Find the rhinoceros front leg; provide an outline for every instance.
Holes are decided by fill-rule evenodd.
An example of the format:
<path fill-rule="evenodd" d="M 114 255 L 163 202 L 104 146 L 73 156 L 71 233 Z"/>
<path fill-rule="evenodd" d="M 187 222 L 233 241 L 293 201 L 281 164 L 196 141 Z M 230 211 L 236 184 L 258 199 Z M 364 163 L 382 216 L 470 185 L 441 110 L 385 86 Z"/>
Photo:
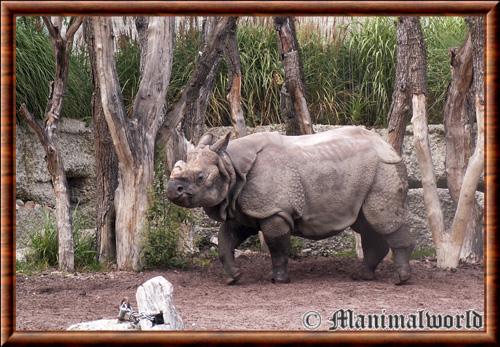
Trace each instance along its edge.
<path fill-rule="evenodd" d="M 276 283 L 289 283 L 290 281 L 288 274 L 288 258 L 290 246 L 290 238 L 291 232 L 290 227 L 286 221 L 280 216 L 274 216 L 264 220 L 260 223 L 263 234 L 271 255 L 272 263 L 272 270 L 273 274 L 272 281 Z"/>
<path fill-rule="evenodd" d="M 241 271 L 235 266 L 234 252 L 237 247 L 246 239 L 251 235 L 257 233 L 257 231 L 237 224 L 230 221 L 226 221 L 221 225 L 218 236 L 218 244 L 219 258 L 223 266 L 226 273 L 229 277 L 226 282 L 228 285 L 236 284 L 241 276 Z"/>

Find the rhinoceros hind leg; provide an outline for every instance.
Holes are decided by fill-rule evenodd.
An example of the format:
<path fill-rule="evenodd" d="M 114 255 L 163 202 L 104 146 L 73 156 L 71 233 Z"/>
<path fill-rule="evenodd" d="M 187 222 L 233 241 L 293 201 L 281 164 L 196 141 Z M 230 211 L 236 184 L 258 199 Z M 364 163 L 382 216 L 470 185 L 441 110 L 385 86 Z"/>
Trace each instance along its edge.
<path fill-rule="evenodd" d="M 405 178 L 406 174 L 404 165 L 393 165 L 381 164 L 378 169 L 374 183 L 363 204 L 362 210 L 368 224 L 379 234 L 383 236 L 392 251 L 397 275 L 396 284 L 401 284 L 406 282 L 410 277 L 410 270 L 409 259 L 414 247 L 414 240 L 410 233 L 405 223 L 406 215 L 406 208 L 405 204 L 407 185 Z"/>
<path fill-rule="evenodd" d="M 366 221 L 362 213 L 361 213 L 356 222 L 352 227 L 352 228 L 361 235 L 361 240 L 363 252 L 363 259 L 362 263 L 353 273 L 351 277 L 356 280 L 373 280 L 375 277 L 374 273 L 376 268 L 388 253 L 389 247 L 383 236 L 375 232 L 375 231 Z"/>
<path fill-rule="evenodd" d="M 415 242 L 413 238 L 410 234 L 406 225 L 404 225 L 395 232 L 384 236 L 392 250 L 394 262 L 396 267 L 396 271 L 397 277 L 394 284 L 400 285 L 405 283 L 409 280 L 411 273 L 409 262 L 412 252 L 415 246 Z"/>
<path fill-rule="evenodd" d="M 291 233 L 289 224 L 283 218 L 278 215 L 275 215 L 260 222 L 263 234 L 271 255 L 272 265 L 272 283 L 289 283 L 290 281 L 288 273 L 288 257 L 290 246 L 290 237 Z"/>

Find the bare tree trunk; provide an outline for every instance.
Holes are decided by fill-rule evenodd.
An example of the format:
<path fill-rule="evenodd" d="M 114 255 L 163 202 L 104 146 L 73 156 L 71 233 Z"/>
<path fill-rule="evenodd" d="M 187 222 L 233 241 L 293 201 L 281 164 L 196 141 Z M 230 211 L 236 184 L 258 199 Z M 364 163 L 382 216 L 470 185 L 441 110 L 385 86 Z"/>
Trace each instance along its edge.
<path fill-rule="evenodd" d="M 181 96 L 168 113 L 164 124 L 159 133 L 156 142 L 158 147 L 164 146 L 165 150 L 168 150 L 166 146 L 172 133 L 172 129 L 175 129 L 181 120 L 188 115 L 194 104 L 199 109 L 201 108 L 192 100 L 197 100 L 200 94 L 203 90 L 207 90 L 206 85 L 206 80 L 209 76 L 213 66 L 221 59 L 223 53 L 224 45 L 229 29 L 233 23 L 237 21 L 237 17 L 223 17 L 216 25 L 207 44 L 204 49 L 188 82 L 182 91 Z"/>
<path fill-rule="evenodd" d="M 141 54 L 143 70 L 139 87 L 134 103 L 131 117 L 126 117 L 116 71 L 112 24 L 109 17 L 93 17 L 91 21 L 94 29 L 96 62 L 103 110 L 119 162 L 118 186 L 115 195 L 117 256 L 118 269 L 139 270 L 143 267 L 141 252 L 143 244 L 143 232 L 146 219 L 146 213 L 149 207 L 148 190 L 153 182 L 155 137 L 164 120 L 164 104 L 171 73 L 174 39 L 174 17 L 150 17 L 147 32 L 147 53 Z"/>
<path fill-rule="evenodd" d="M 146 60 L 144 55 L 146 54 L 147 50 L 147 43 L 148 39 L 147 35 L 147 31 L 149 23 L 149 18 L 144 16 L 135 17 L 135 23 L 136 29 L 138 33 L 138 40 L 141 54 L 140 65 L 140 73 L 142 74 L 144 70 L 144 64 Z"/>
<path fill-rule="evenodd" d="M 437 192 L 436 180 L 431 156 L 428 133 L 426 102 L 427 85 L 426 78 L 426 54 L 424 40 L 418 18 L 411 32 L 418 36 L 411 48 L 412 54 L 410 58 L 409 66 L 411 86 L 413 115 L 411 121 L 414 129 L 414 142 L 418 161 L 422 177 L 422 184 L 424 196 L 424 204 L 426 209 L 428 225 L 431 231 L 436 248 L 438 266 L 442 265 L 444 257 L 443 249 L 444 225 L 443 215 L 439 198 Z"/>
<path fill-rule="evenodd" d="M 459 50 L 455 48 L 450 50 L 452 79 L 448 89 L 447 98 L 444 109 L 444 122 L 446 138 L 446 168 L 448 189 L 454 202 L 458 203 L 464 176 L 471 153 L 473 149 L 472 130 L 470 118 L 466 106 L 467 94 L 470 89 L 472 80 L 472 49 L 471 36 L 469 35 L 465 43 Z M 481 209 L 474 196 L 474 203 L 468 220 L 460 258 L 468 262 L 479 262 L 482 258 L 482 236 Z"/>
<path fill-rule="evenodd" d="M 88 48 L 90 61 L 92 69 L 92 80 L 94 89 L 92 97 L 92 112 L 95 136 L 96 178 L 96 220 L 98 260 L 103 263 L 116 261 L 115 211 L 114 204 L 114 196 L 118 183 L 118 162 L 103 111 L 101 102 L 101 98 L 98 80 L 98 73 L 96 64 L 94 30 L 88 18 L 84 23 L 84 34 L 86 43 Z"/>
<path fill-rule="evenodd" d="M 455 48 L 450 50 L 451 62 L 451 72 L 452 78 L 448 88 L 447 97 L 444 109 L 444 122 L 446 137 L 446 168 L 448 188 L 451 196 L 455 202 L 458 200 L 464 174 L 467 166 L 467 162 L 472 152 L 472 145 L 471 136 L 472 132 L 465 106 L 466 96 L 472 81 L 472 43 L 469 35 L 465 43 L 459 50 Z"/>
<path fill-rule="evenodd" d="M 410 59 L 411 49 L 414 44 L 411 40 L 415 40 L 415 36 L 410 34 L 418 21 L 417 17 L 399 17 L 397 27 L 397 59 L 395 80 L 391 106 L 388 117 L 389 122 L 388 127 L 388 141 L 393 147 L 397 153 L 401 155 L 407 119 L 406 117 L 410 108 L 410 89 L 409 72 L 408 68 Z"/>
<path fill-rule="evenodd" d="M 69 191 L 60 150 L 58 144 L 57 128 L 67 85 L 67 79 L 69 68 L 69 59 L 72 47 L 74 35 L 82 23 L 82 17 L 72 17 L 65 35 L 62 35 L 62 19 L 57 17 L 52 21 L 50 17 L 42 17 L 47 28 L 54 48 L 56 64 L 55 78 L 50 87 L 49 97 L 45 113 L 45 124 L 42 126 L 29 111 L 25 104 L 21 104 L 21 112 L 28 124 L 35 132 L 45 150 L 47 157 L 47 167 L 52 181 L 56 203 L 56 220 L 58 236 L 58 260 L 59 268 L 64 271 L 74 271 L 74 252 L 70 203 Z"/>
<path fill-rule="evenodd" d="M 476 147 L 474 153 L 470 159 L 461 185 L 457 208 L 450 232 L 445 232 L 440 204 L 438 199 L 427 136 L 427 125 L 425 105 L 425 73 L 421 72 L 420 66 L 425 66 L 425 55 L 423 59 L 424 64 L 419 62 L 421 54 L 417 54 L 416 65 L 410 63 L 410 71 L 415 71 L 416 83 L 412 86 L 418 88 L 413 90 L 413 117 L 415 144 L 417 156 L 422 173 L 422 181 L 424 192 L 424 200 L 430 226 L 436 246 L 438 268 L 456 268 L 459 263 L 461 251 L 470 219 L 475 217 L 474 207 L 475 201 L 475 194 L 478 182 L 483 169 L 484 159 L 484 125 L 483 121 L 484 111 L 483 76 L 484 68 L 483 63 L 484 25 L 481 21 L 483 17 L 478 17 L 469 21 L 473 48 L 474 86 L 476 93 L 476 114 L 478 125 Z M 455 100 L 459 84 L 449 86 L 450 97 L 447 103 L 447 110 L 455 107 L 459 113 L 464 108 L 462 100 Z M 464 91 L 461 99 L 466 100 Z M 451 190 L 457 190 L 456 186 L 452 186 Z"/>
<path fill-rule="evenodd" d="M 241 101 L 241 87 L 242 81 L 241 64 L 237 40 L 237 26 L 235 21 L 233 25 L 229 29 L 225 47 L 225 57 L 229 67 L 229 92 L 227 95 L 230 107 L 231 119 L 235 134 L 236 137 L 243 137 L 247 134 Z"/>
<path fill-rule="evenodd" d="M 313 134 L 311 118 L 307 106 L 305 88 L 300 65 L 299 48 L 296 35 L 293 17 L 274 17 L 274 21 L 277 32 L 279 50 L 283 63 L 285 75 L 285 89 L 282 89 L 281 96 L 286 98 L 290 97 L 290 101 L 285 101 L 281 102 L 281 106 L 287 106 L 284 115 L 287 129 L 286 131 L 287 135 Z"/>
<path fill-rule="evenodd" d="M 469 223 L 472 218 L 476 217 L 477 211 L 474 207 L 476 203 L 475 194 L 481 173 L 484 169 L 484 42 L 485 38 L 484 33 L 484 17 L 476 16 L 478 17 L 469 17 L 466 19 L 469 25 L 473 49 L 472 53 L 473 59 L 473 89 L 475 93 L 475 104 L 477 124 L 477 135 L 476 146 L 473 154 L 470 158 L 463 180 L 458 201 L 457 209 L 453 223 L 450 238 L 450 247 L 449 256 L 446 263 L 446 267 L 457 267 L 466 236 L 466 228 L 469 227 Z M 472 237 L 466 244 L 479 242 Z"/>
<path fill-rule="evenodd" d="M 219 52 L 214 58 L 207 75 L 205 75 L 202 81 L 198 92 L 189 94 L 186 103 L 185 115 L 183 117 L 182 121 L 184 133 L 187 139 L 196 145 L 203 134 L 204 130 L 205 116 L 209 99 L 212 93 L 215 82 L 215 78 L 219 69 L 220 63 L 222 59 L 222 51 L 223 47 L 219 42 Z M 202 38 L 200 50 L 202 55 L 199 59 L 198 63 L 202 60 L 203 54 L 207 54 L 209 46 L 216 44 L 213 40 L 217 24 L 222 21 L 221 17 L 205 17 L 203 23 Z M 230 26 L 226 26 L 224 30 L 228 30 Z"/>

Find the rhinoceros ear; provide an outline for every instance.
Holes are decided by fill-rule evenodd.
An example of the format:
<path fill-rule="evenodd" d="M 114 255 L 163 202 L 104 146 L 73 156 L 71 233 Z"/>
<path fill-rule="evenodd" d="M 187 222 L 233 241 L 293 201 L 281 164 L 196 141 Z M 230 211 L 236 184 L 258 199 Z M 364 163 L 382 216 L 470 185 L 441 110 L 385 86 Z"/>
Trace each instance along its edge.
<path fill-rule="evenodd" d="M 208 145 L 212 145 L 214 139 L 213 134 L 209 133 L 207 133 L 202 136 L 198 143 L 197 148 L 200 148 Z"/>
<path fill-rule="evenodd" d="M 209 147 L 210 149 L 211 150 L 217 153 L 218 153 L 221 151 L 225 151 L 227 147 L 231 134 L 231 132 L 228 132 L 227 134 Z"/>

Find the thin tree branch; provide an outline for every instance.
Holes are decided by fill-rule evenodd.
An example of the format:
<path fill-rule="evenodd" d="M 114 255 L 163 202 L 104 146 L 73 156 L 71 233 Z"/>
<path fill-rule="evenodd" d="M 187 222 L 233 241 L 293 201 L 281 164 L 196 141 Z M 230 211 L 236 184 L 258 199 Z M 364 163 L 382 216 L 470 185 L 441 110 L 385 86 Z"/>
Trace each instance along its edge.
<path fill-rule="evenodd" d="M 43 16 L 42 18 L 48 30 L 49 34 L 52 39 L 56 39 L 61 38 L 60 31 L 60 27 L 58 31 L 49 17 L 47 16 Z"/>
<path fill-rule="evenodd" d="M 91 21 L 94 29 L 95 45 L 95 52 L 97 71 L 97 81 L 99 85 L 103 110 L 119 161 L 128 167 L 132 167 L 134 162 L 134 158 L 132 153 L 130 135 L 123 104 L 121 90 L 118 84 L 118 80 L 114 55 L 112 25 L 111 19 L 106 17 L 93 17 Z"/>
<path fill-rule="evenodd" d="M 173 108 L 169 111 L 163 126 L 169 129 L 174 129 L 182 119 L 186 106 L 187 99 L 197 99 L 189 97 L 194 93 L 198 93 L 203 85 L 203 81 L 209 73 L 218 56 L 221 56 L 223 53 L 225 41 L 228 31 L 227 29 L 237 20 L 237 17 L 224 17 L 216 26 L 213 34 L 211 37 L 212 40 L 204 49 L 196 67 L 189 80 L 182 92 L 179 100 L 174 104 Z"/>
<path fill-rule="evenodd" d="M 66 39 L 66 45 L 67 49 L 71 49 L 71 45 L 73 41 L 75 33 L 76 33 L 80 26 L 83 22 L 83 17 L 72 17 L 68 28 L 66 32 L 66 36 L 65 41 Z"/>
<path fill-rule="evenodd" d="M 20 113 L 24 118 L 30 127 L 34 130 L 43 146 L 46 148 L 48 147 L 49 141 L 43 127 L 40 123 L 27 108 L 25 103 L 22 103 L 19 109 Z"/>

